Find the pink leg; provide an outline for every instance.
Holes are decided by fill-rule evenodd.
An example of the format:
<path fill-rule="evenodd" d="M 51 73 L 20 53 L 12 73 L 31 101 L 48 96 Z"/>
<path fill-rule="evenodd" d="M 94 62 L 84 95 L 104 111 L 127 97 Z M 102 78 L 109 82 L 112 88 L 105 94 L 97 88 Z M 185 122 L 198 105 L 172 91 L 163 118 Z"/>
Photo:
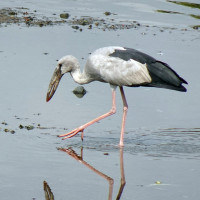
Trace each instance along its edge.
<path fill-rule="evenodd" d="M 123 87 L 120 87 L 121 97 L 122 95 L 123 107 L 123 115 L 122 122 L 121 133 L 119 146 L 124 146 L 123 142 L 124 136 L 125 124 L 128 108 L 128 106 L 124 92 Z"/>
<path fill-rule="evenodd" d="M 78 133 L 81 132 L 81 138 L 83 141 L 83 133 L 84 129 L 93 124 L 96 122 L 97 122 L 111 115 L 116 113 L 116 96 L 115 89 L 117 88 L 112 88 L 112 106 L 111 110 L 107 113 L 102 115 L 95 119 L 77 128 L 66 134 L 60 135 L 57 137 L 65 137 L 62 139 L 65 139 L 70 138 L 74 136 Z"/>

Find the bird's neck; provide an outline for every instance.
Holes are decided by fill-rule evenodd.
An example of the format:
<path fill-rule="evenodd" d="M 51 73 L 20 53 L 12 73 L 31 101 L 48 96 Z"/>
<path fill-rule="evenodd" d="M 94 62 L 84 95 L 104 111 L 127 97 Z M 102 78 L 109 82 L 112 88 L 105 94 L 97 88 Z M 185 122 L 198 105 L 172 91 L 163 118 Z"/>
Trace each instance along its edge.
<path fill-rule="evenodd" d="M 75 82 L 82 85 L 83 84 L 85 84 L 91 82 L 91 81 L 84 71 L 82 72 L 84 73 L 81 72 L 79 64 L 77 63 L 75 68 L 73 68 L 75 69 L 71 71 L 71 74 Z"/>

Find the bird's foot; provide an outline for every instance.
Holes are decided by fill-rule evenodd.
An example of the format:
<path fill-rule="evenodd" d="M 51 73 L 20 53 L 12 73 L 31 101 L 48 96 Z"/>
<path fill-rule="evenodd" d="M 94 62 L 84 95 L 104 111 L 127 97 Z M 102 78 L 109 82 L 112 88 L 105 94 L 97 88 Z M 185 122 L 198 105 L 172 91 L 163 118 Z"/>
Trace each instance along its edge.
<path fill-rule="evenodd" d="M 83 142 L 83 136 L 84 128 L 82 127 L 78 127 L 80 128 L 77 128 L 66 134 L 58 135 L 58 137 L 64 137 L 62 139 L 64 140 L 70 138 L 74 136 L 78 133 L 81 132 L 81 138 Z"/>

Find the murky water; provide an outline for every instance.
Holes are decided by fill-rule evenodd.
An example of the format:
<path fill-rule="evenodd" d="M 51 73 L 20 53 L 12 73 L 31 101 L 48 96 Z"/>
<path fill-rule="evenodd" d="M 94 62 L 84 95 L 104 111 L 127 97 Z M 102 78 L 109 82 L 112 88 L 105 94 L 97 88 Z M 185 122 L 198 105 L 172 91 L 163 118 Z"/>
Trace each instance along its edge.
<path fill-rule="evenodd" d="M 68 12 L 70 17 L 91 16 L 111 22 L 129 24 L 130 21 L 136 21 L 141 25 L 136 28 L 118 30 L 103 30 L 94 27 L 90 29 L 86 26 L 82 27 L 82 31 L 73 29 L 69 24 L 43 27 L 30 27 L 14 24 L 0 26 L 0 88 L 1 94 L 0 111 L 0 198 L 4 200 L 17 199 L 45 199 L 45 193 L 43 187 L 43 181 L 47 182 L 55 199 L 111 199 L 115 199 L 121 195 L 121 199 L 174 199 L 178 200 L 186 199 L 195 200 L 199 198 L 200 172 L 199 166 L 200 150 L 200 98 L 199 68 L 197 60 L 199 56 L 200 32 L 192 27 L 199 24 L 199 19 L 190 16 L 199 14 L 199 9 L 179 5 L 166 1 L 105 1 L 56 1 L 27 1 L 22 2 L 5 1 L 0 3 L 1 7 L 22 7 L 37 11 L 38 15 L 59 18 L 59 13 Z M 124 88 L 129 106 L 123 152 L 118 147 L 122 113 L 122 104 L 119 92 L 117 92 L 117 114 L 85 129 L 83 143 L 79 136 L 63 141 L 55 135 L 67 132 L 109 110 L 111 105 L 111 93 L 108 85 L 101 83 L 95 82 L 85 86 L 87 93 L 82 99 L 76 97 L 71 91 L 77 86 L 69 75 L 63 78 L 55 95 L 49 103 L 45 102 L 47 88 L 57 60 L 65 54 L 71 54 L 77 57 L 83 67 L 90 52 L 100 47 L 118 45 L 132 47 L 145 52 L 167 63 L 188 81 L 188 93 L 182 93 L 163 89 L 147 88 Z M 162 13 L 155 10 L 175 11 L 183 14 Z M 126 185 L 120 189 L 121 177 L 125 177 Z M 62 148 L 70 150 L 71 154 L 60 151 L 56 148 Z M 112 12 L 111 16 L 105 16 L 104 11 Z M 27 130 L 26 126 L 33 126 L 33 130 Z M 113 189 L 110 183 L 114 181 Z M 49 189 L 45 184 L 45 190 Z"/>

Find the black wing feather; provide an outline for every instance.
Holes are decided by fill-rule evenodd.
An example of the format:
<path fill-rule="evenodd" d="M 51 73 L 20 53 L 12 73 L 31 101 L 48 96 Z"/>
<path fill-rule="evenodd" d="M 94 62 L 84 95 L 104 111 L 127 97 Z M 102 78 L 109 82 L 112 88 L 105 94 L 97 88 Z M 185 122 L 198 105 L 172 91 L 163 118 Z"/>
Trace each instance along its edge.
<path fill-rule="evenodd" d="M 182 78 L 167 64 L 163 62 L 159 61 L 152 57 L 135 49 L 125 48 L 125 50 L 121 50 L 117 49 L 111 54 L 108 56 L 116 57 L 120 58 L 126 61 L 132 59 L 143 64 L 147 63 L 147 67 L 150 75 L 152 79 L 152 83 L 146 83 L 142 84 L 141 86 L 145 86 L 154 87 L 164 88 L 181 91 L 186 91 L 186 88 L 181 84 L 183 83 L 187 84 L 187 82 Z M 133 85 L 136 86 L 140 86 L 140 85 Z"/>

